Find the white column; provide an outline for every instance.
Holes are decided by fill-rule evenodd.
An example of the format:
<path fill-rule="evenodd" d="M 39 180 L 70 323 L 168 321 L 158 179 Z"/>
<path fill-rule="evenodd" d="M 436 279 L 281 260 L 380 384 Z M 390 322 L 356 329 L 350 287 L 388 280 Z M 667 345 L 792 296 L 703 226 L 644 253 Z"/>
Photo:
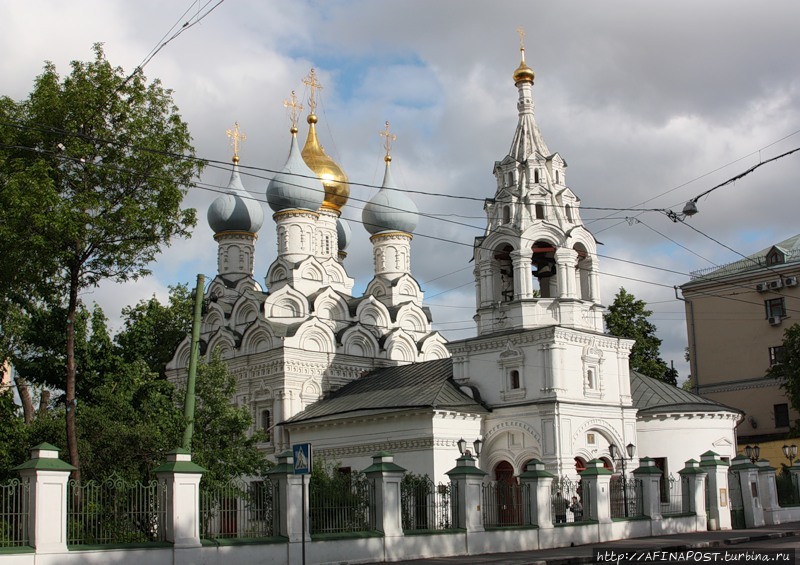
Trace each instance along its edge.
<path fill-rule="evenodd" d="M 574 273 L 577 262 L 577 252 L 572 249 L 559 248 L 554 253 L 558 269 L 558 286 L 559 290 L 558 294 L 559 298 L 577 298 L 575 279 Z"/>
<path fill-rule="evenodd" d="M 728 530 L 732 528 L 728 491 L 728 464 L 721 459 L 719 455 L 712 451 L 701 454 L 700 468 L 708 473 L 708 490 L 710 503 L 707 509 L 710 524 L 708 529 Z"/>
<path fill-rule="evenodd" d="M 684 469 L 679 471 L 683 496 L 683 511 L 695 513 L 696 519 L 696 530 L 702 531 L 707 529 L 706 508 L 706 485 L 707 473 L 699 467 L 699 463 L 695 459 L 691 459 L 686 462 Z"/>
<path fill-rule="evenodd" d="M 781 509 L 778 500 L 776 478 L 776 469 L 770 465 L 768 460 L 760 460 L 757 462 L 758 470 L 758 485 L 762 509 L 763 509 L 765 523 L 769 525 L 779 524 L 781 521 L 776 514 Z"/>
<path fill-rule="evenodd" d="M 481 507 L 483 478 L 488 474 L 475 466 L 475 459 L 469 455 L 465 455 L 457 459 L 457 466 L 446 473 L 450 478 L 452 482 L 456 483 L 458 506 L 458 527 L 469 533 L 484 531 Z"/>
<path fill-rule="evenodd" d="M 655 466 L 655 461 L 648 457 L 644 457 L 639 460 L 639 467 L 633 471 L 634 477 L 642 482 L 642 490 L 641 494 L 643 498 L 642 503 L 643 513 L 650 518 L 652 535 L 660 535 L 662 532 L 661 523 L 662 517 L 661 512 L 660 489 L 660 482 L 662 478 L 662 471 Z"/>
<path fill-rule="evenodd" d="M 37 554 L 46 553 L 59 553 L 67 551 L 67 486 L 70 473 L 76 468 L 58 458 L 59 449 L 51 444 L 43 443 L 31 449 L 31 456 L 29 460 L 15 468 L 23 480 L 29 482 L 29 513 L 28 520 L 29 544 L 34 547 Z"/>
<path fill-rule="evenodd" d="M 754 464 L 745 456 L 739 455 L 732 460 L 730 470 L 734 476 L 738 477 L 741 492 L 745 523 L 747 528 L 761 527 L 765 525 L 764 514 L 761 502 L 761 492 L 759 486 L 759 468 Z M 732 476 L 730 480 L 735 480 Z"/>
<path fill-rule="evenodd" d="M 514 299 L 520 299 L 531 298 L 533 289 L 530 258 L 530 251 L 523 253 L 518 250 L 514 250 L 511 254 L 514 276 Z"/>
<path fill-rule="evenodd" d="M 551 488 L 554 475 L 546 471 L 543 463 L 536 459 L 532 459 L 527 465 L 526 470 L 519 476 L 521 484 L 528 484 L 530 496 L 530 513 L 532 523 L 542 529 L 553 528 L 551 496 Z"/>
<path fill-rule="evenodd" d="M 166 494 L 167 502 L 165 532 L 166 541 L 171 542 L 176 549 L 183 548 L 197 548 L 201 546 L 200 540 L 199 523 L 200 508 L 199 485 L 204 469 L 191 461 L 191 455 L 187 450 L 177 449 L 167 455 L 167 462 L 153 470 L 158 480 L 166 482 Z"/>
<path fill-rule="evenodd" d="M 381 452 L 373 456 L 373 464 L 363 471 L 367 478 L 374 481 L 375 489 L 376 517 L 376 529 L 383 532 L 387 560 L 400 560 L 404 555 L 404 549 L 401 544 L 403 535 L 401 512 L 401 484 L 405 469 L 394 463 L 392 454 L 385 452 Z"/>

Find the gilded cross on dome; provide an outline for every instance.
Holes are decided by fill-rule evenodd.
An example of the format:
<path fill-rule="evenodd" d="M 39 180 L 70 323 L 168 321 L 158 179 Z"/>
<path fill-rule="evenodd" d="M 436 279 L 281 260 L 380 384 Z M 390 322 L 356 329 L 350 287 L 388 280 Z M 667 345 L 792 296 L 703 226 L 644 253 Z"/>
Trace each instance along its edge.
<path fill-rule="evenodd" d="M 390 132 L 390 122 L 387 120 L 385 123 L 385 130 L 378 132 L 380 136 L 385 138 L 384 145 L 383 145 L 386 152 L 385 160 L 390 161 L 392 156 L 390 154 L 391 150 L 392 142 L 396 140 L 397 136 Z"/>
<path fill-rule="evenodd" d="M 283 101 L 283 104 L 285 108 L 289 109 L 292 126 L 292 131 L 295 132 L 297 131 L 298 116 L 303 111 L 303 105 L 298 103 L 298 100 L 295 91 L 293 90 L 290 98 Z"/>
<path fill-rule="evenodd" d="M 311 114 L 315 113 L 316 105 L 316 91 L 324 89 L 322 85 L 317 79 L 315 69 L 313 67 L 307 77 L 302 80 L 303 84 L 310 88 L 309 107 Z"/>
<path fill-rule="evenodd" d="M 240 127 L 238 121 L 236 121 L 232 129 L 227 129 L 226 134 L 231 140 L 231 145 L 233 148 L 234 153 L 233 158 L 233 163 L 238 163 L 239 159 L 238 153 L 241 141 L 242 142 L 247 139 L 246 135 L 241 132 Z"/>

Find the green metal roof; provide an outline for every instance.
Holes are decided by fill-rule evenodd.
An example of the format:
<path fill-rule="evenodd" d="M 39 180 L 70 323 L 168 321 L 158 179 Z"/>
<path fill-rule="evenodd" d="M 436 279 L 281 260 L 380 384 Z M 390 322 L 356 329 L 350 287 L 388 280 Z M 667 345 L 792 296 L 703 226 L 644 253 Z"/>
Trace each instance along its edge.
<path fill-rule="evenodd" d="M 638 409 L 640 415 L 676 412 L 726 412 L 741 413 L 740 410 L 726 406 L 664 382 L 641 374 L 635 371 L 631 371 L 631 394 L 634 407 Z"/>
<path fill-rule="evenodd" d="M 468 413 L 488 413 L 488 409 L 462 391 L 452 378 L 452 359 L 443 359 L 407 365 L 378 369 L 344 386 L 322 399 L 314 403 L 298 414 L 289 419 L 285 423 L 293 423 L 325 420 L 376 412 L 415 409 L 433 409 L 450 410 Z"/>

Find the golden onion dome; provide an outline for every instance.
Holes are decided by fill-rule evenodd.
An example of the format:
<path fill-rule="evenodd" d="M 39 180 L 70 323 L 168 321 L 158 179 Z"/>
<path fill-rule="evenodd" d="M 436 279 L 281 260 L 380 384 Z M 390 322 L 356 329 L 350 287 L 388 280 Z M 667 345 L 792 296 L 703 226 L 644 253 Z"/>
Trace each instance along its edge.
<path fill-rule="evenodd" d="M 515 84 L 522 82 L 534 83 L 535 74 L 533 70 L 525 64 L 524 59 L 523 60 L 514 72 L 513 76 Z"/>
<path fill-rule="evenodd" d="M 325 153 L 318 140 L 316 130 L 317 116 L 313 113 L 308 115 L 309 130 L 307 139 L 301 153 L 303 159 L 308 166 L 321 180 L 325 190 L 325 196 L 321 207 L 327 209 L 340 212 L 347 202 L 349 197 L 349 185 L 347 176 L 338 164 Z"/>

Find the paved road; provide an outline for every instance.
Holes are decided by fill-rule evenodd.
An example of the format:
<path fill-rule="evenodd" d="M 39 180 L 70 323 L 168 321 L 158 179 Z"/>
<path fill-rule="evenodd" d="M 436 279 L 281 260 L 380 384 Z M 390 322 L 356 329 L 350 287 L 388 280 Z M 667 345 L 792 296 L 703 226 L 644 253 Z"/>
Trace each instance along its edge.
<path fill-rule="evenodd" d="M 592 563 L 593 549 L 597 547 L 615 549 L 672 549 L 676 550 L 701 549 L 758 549 L 781 550 L 792 549 L 796 550 L 795 563 L 800 565 L 800 522 L 791 523 L 752 529 L 689 533 L 655 537 L 620 540 L 599 544 L 542 550 L 496 554 L 419 559 L 395 562 L 402 565 L 566 565 Z M 697 559 L 696 554 L 691 563 Z"/>

